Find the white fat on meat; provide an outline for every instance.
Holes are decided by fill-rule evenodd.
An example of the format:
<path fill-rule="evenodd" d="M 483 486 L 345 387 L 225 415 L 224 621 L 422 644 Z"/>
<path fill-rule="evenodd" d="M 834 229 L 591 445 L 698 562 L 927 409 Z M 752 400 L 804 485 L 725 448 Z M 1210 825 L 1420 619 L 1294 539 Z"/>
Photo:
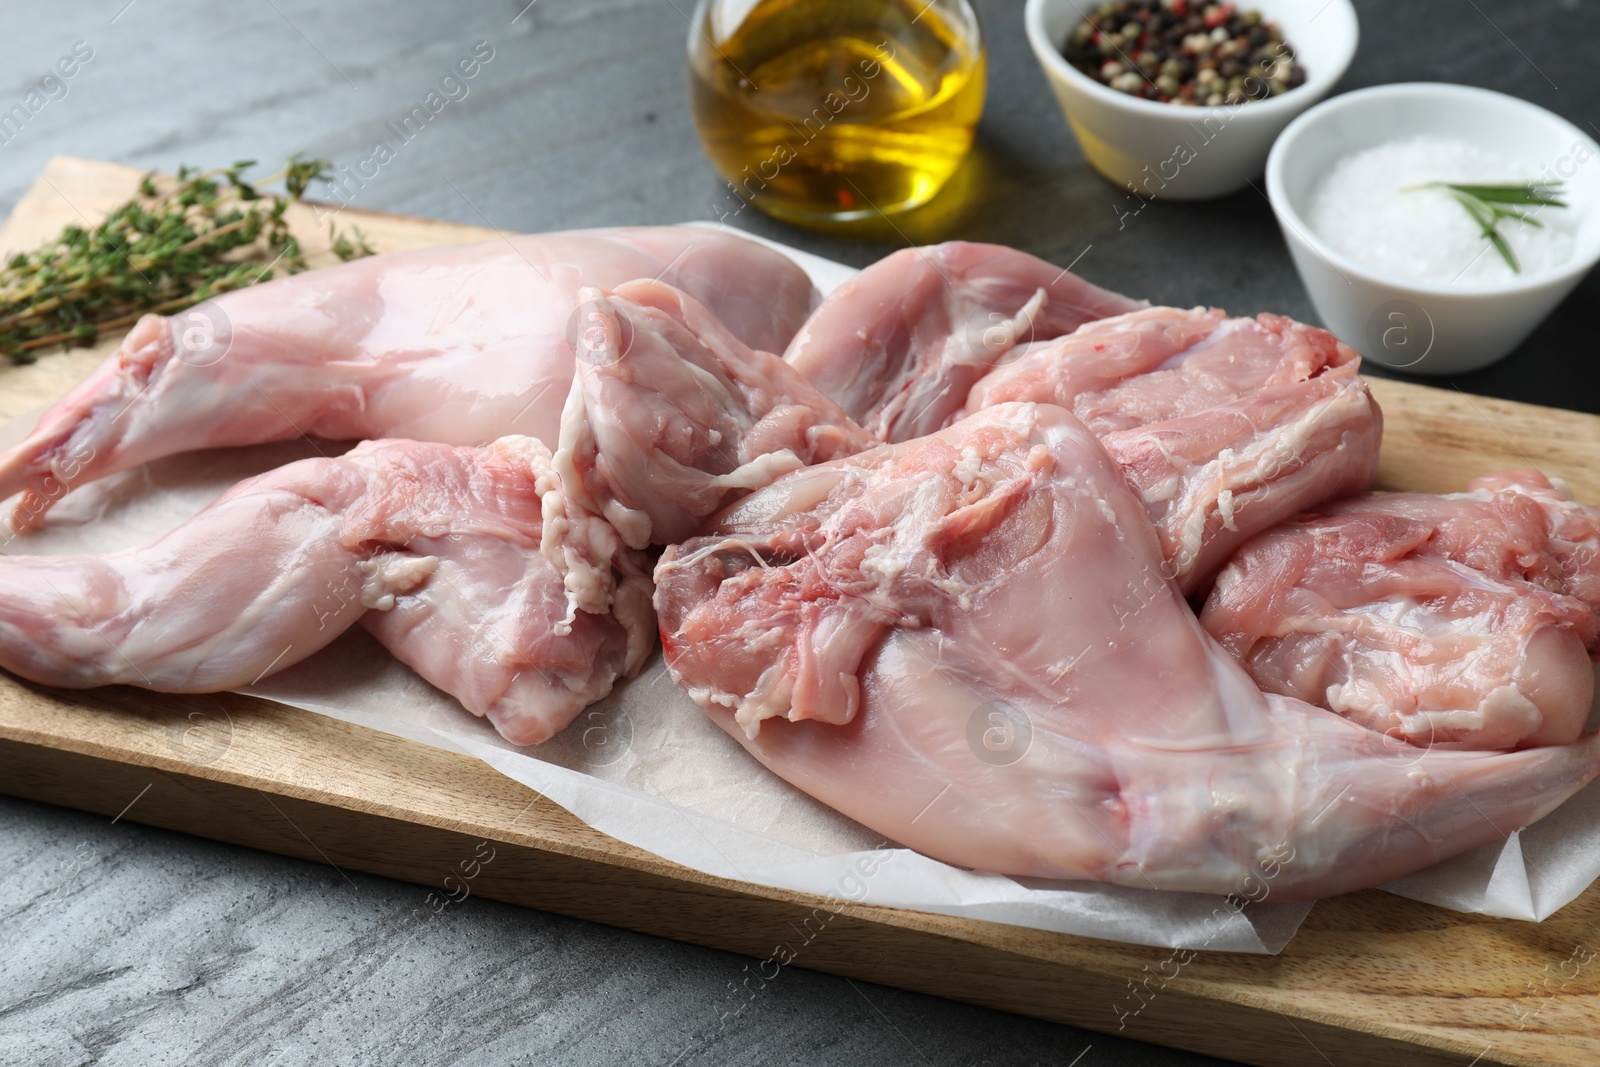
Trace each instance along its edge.
<path fill-rule="evenodd" d="M 357 572 L 361 580 L 360 603 L 367 608 L 383 611 L 392 610 L 397 595 L 412 592 L 437 571 L 440 560 L 433 556 L 416 556 L 400 553 L 381 553 L 357 564 Z"/>

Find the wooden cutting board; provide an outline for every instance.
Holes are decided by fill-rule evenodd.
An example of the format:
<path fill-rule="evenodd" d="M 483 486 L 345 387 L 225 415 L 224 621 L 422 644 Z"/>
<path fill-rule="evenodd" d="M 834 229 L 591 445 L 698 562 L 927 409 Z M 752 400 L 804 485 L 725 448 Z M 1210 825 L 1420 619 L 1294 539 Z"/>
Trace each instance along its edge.
<path fill-rule="evenodd" d="M 823 903 L 819 898 L 701 875 L 594 831 L 557 806 L 472 759 L 266 701 L 233 695 L 167 696 L 122 687 L 64 693 L 0 676 L 0 791 L 432 886 L 444 897 L 471 893 L 769 959 Z M 1591 1065 L 1600 1061 L 1600 967 L 1587 963 L 1599 948 L 1600 886 L 1540 925 L 1467 916 L 1372 891 L 1320 902 L 1283 955 L 1201 954 L 1180 967 L 1167 951 L 862 904 L 846 906 L 800 949 L 794 964 L 1262 1065 L 1479 1064 Z M 1532 467 L 1566 478 L 1582 500 L 1600 502 L 1600 418 L 1395 382 L 1372 380 L 1387 420 L 1380 484 L 1385 488 L 1448 491 L 1493 468 Z M 59 157 L 49 165 L 0 232 L 0 250 L 28 249 L 70 222 L 90 222 L 132 194 L 139 172 L 110 164 Z M 80 380 L 116 345 L 114 339 L 96 349 L 48 354 L 33 366 L 0 368 L 0 421 L 37 409 Z M 494 237 L 491 230 L 347 210 L 339 222 L 358 224 L 382 251 Z M 298 209 L 294 219 L 315 262 L 330 260 L 310 209 Z"/>

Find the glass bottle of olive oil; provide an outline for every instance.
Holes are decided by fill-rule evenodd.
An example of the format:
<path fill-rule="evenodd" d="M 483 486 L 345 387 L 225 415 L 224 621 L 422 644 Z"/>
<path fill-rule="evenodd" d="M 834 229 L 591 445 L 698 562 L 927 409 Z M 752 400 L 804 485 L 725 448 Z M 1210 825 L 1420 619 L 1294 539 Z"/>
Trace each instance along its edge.
<path fill-rule="evenodd" d="M 985 53 L 975 13 L 964 0 L 700 0 L 689 35 L 689 59 L 694 117 L 707 154 L 736 195 L 775 216 L 799 222 L 845 221 L 894 214 L 928 202 L 950 178 L 970 146 L 985 96 Z"/>

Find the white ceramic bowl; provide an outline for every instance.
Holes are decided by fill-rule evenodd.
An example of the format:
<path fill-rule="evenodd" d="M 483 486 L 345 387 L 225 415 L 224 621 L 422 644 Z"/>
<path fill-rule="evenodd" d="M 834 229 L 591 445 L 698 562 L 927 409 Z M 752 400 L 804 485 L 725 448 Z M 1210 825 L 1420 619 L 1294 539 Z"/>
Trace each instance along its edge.
<path fill-rule="evenodd" d="M 1089 163 L 1112 183 L 1144 199 L 1199 200 L 1235 193 L 1260 175 L 1274 139 L 1294 117 L 1324 97 L 1344 73 L 1354 54 L 1358 38 L 1357 18 L 1350 0 L 1241 0 L 1241 8 L 1260 11 L 1268 21 L 1276 22 L 1308 73 L 1306 83 L 1277 97 L 1217 108 L 1177 106 L 1137 98 L 1112 89 L 1072 67 L 1060 52 L 1072 28 L 1094 9 L 1093 0 L 1027 0 L 1024 23 L 1031 46 Z"/>
<path fill-rule="evenodd" d="M 1516 98 L 1479 88 L 1437 83 L 1404 83 L 1345 93 L 1305 113 L 1288 127 L 1273 148 L 1267 166 L 1267 192 L 1304 285 L 1326 328 L 1374 362 L 1419 374 L 1455 374 L 1478 369 L 1505 356 L 1518 346 L 1600 258 L 1600 145 L 1574 125 L 1544 109 Z M 1528 164 L 1539 174 L 1546 165 L 1561 180 L 1570 211 L 1580 212 L 1571 258 L 1558 268 L 1522 275 L 1504 283 L 1430 284 L 1383 274 L 1333 250 L 1305 222 L 1306 205 L 1317 182 L 1341 157 L 1385 142 L 1423 133 L 1459 139 Z"/>

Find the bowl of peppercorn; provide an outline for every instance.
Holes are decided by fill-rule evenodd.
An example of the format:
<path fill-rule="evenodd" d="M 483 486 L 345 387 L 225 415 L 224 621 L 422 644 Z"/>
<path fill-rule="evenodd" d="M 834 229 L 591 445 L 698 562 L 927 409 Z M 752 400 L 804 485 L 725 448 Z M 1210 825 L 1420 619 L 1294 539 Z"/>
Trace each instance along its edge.
<path fill-rule="evenodd" d="M 1201 200 L 1238 192 L 1263 173 L 1270 146 L 1291 120 L 1327 95 L 1348 68 L 1358 41 L 1357 19 L 1351 0 L 1329 0 L 1320 6 L 1300 0 L 1256 0 L 1246 3 L 1194 3 L 1189 0 L 1120 0 L 1092 5 L 1072 0 L 1027 0 L 1025 22 L 1030 44 L 1089 163 L 1103 176 L 1138 199 Z"/>

